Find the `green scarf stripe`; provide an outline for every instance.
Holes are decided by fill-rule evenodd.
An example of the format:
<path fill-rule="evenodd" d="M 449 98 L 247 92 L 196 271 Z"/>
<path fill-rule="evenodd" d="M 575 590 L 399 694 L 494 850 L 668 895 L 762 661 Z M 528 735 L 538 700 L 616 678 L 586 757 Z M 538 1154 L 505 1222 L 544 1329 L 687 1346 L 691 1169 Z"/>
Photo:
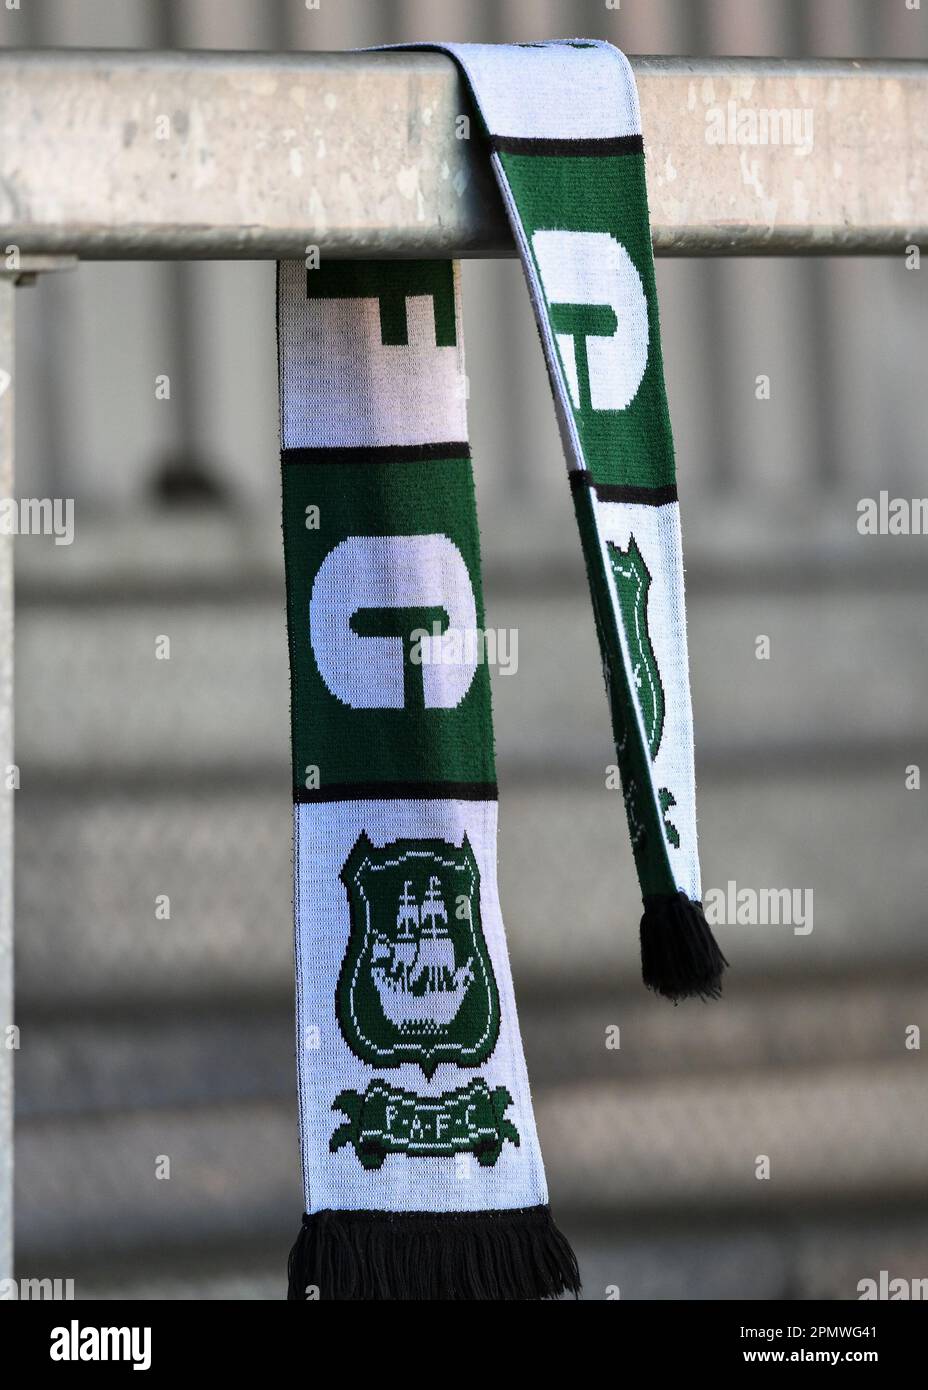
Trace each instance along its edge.
<path fill-rule="evenodd" d="M 664 383 L 658 306 L 647 210 L 644 155 L 636 152 L 620 156 L 532 155 L 500 152 L 499 157 L 531 248 L 534 232 L 547 228 L 608 234 L 625 248 L 641 280 L 647 301 L 649 340 L 648 365 L 631 405 L 621 410 L 592 409 L 587 378 L 580 380 L 580 407 L 573 409 L 588 471 L 596 483 L 664 487 L 676 481 L 672 434 Z M 616 330 L 616 319 L 607 306 L 577 305 L 571 309 L 558 305 L 549 314 L 553 332 L 612 335 Z M 535 269 L 542 275 L 536 254 Z"/>
<path fill-rule="evenodd" d="M 633 698 L 626 673 L 627 663 L 623 656 L 619 627 L 613 618 L 614 602 L 611 588 L 603 568 L 600 538 L 595 519 L 591 492 L 587 487 L 576 485 L 571 489 L 593 606 L 595 624 L 602 657 L 612 724 L 633 853 L 642 895 L 675 894 L 677 887 L 668 856 L 665 838 L 666 828 L 654 796 L 650 754 L 642 732 L 638 704 Z"/>
<path fill-rule="evenodd" d="M 335 299 L 378 298 L 382 344 L 389 346 L 408 346 L 407 302 L 410 297 L 430 297 L 434 305 L 436 346 L 455 346 L 457 342 L 453 288 L 449 261 L 327 261 L 306 271 L 306 298 Z"/>
<path fill-rule="evenodd" d="M 300 800 L 322 799 L 363 788 L 366 795 L 394 795 L 397 784 L 409 789 L 448 786 L 459 796 L 472 787 L 481 795 L 495 795 L 496 774 L 491 722 L 489 672 L 485 663 L 479 664 L 468 692 L 454 710 L 423 707 L 423 665 L 414 663 L 416 629 L 448 628 L 448 613 L 439 607 L 363 611 L 351 620 L 359 637 L 391 637 L 404 642 L 406 703 L 399 709 L 352 710 L 327 687 L 309 640 L 310 597 L 322 562 L 346 537 L 442 534 L 455 544 L 465 561 L 475 597 L 478 628 L 485 625 L 474 489 L 470 457 L 412 462 L 377 462 L 378 450 L 358 450 L 358 461 L 293 463 L 283 454 L 283 513 L 292 678 L 291 703 L 293 794 Z"/>

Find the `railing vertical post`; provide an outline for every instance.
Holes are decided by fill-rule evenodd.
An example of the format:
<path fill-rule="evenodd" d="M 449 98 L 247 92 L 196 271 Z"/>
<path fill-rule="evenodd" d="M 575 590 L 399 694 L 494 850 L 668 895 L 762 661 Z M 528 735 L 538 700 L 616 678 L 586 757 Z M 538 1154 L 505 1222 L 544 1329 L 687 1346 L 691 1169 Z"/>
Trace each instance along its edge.
<path fill-rule="evenodd" d="M 0 534 L 0 1279 L 12 1278 L 13 1252 L 13 1008 L 13 793 L 9 771 L 13 761 L 13 536 Z M 13 496 L 13 474 L 14 276 L 0 274 L 0 499 Z"/>

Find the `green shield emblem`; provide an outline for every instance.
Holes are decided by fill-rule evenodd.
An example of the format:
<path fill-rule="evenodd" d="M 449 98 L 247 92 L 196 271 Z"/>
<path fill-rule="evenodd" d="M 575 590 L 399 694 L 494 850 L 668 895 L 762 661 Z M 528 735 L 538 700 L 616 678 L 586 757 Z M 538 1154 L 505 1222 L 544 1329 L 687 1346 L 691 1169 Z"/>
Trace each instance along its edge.
<path fill-rule="evenodd" d="M 648 594 L 652 578 L 632 534 L 626 551 L 610 541 L 606 544 L 616 585 L 623 623 L 629 646 L 635 688 L 652 759 L 656 757 L 661 741 L 664 723 L 664 691 L 648 627 Z"/>
<path fill-rule="evenodd" d="M 617 591 L 621 616 L 629 648 L 635 692 L 641 713 L 652 761 L 657 755 L 663 735 L 665 711 L 665 697 L 661 677 L 648 626 L 648 594 L 652 579 L 634 537 L 630 535 L 627 551 L 612 542 L 607 542 L 607 549 Z M 661 787 L 658 791 L 659 805 L 665 833 L 670 844 L 679 849 L 681 836 L 667 813 L 677 802 L 669 788 Z M 637 815 L 631 790 L 627 789 L 626 798 L 633 844 L 643 831 L 636 819 Z"/>
<path fill-rule="evenodd" d="M 499 995 L 480 919 L 480 877 L 475 857 L 466 835 L 460 848 L 439 839 L 399 840 L 377 849 L 362 831 L 341 872 L 350 903 L 350 936 L 336 991 L 336 1011 L 342 1033 L 352 1052 L 373 1066 L 394 1067 L 408 1061 L 419 1065 L 428 1078 L 442 1061 L 468 1067 L 483 1064 L 495 1048 L 500 1026 Z"/>

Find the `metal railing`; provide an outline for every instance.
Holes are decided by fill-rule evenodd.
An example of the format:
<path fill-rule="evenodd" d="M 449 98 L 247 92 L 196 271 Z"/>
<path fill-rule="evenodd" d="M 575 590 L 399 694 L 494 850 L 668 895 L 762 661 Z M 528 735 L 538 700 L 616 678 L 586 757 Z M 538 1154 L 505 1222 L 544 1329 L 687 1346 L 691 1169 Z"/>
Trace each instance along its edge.
<path fill-rule="evenodd" d="M 450 59 L 429 53 L 266 55 L 18 50 L 0 55 L 0 499 L 13 494 L 13 287 L 28 275 L 89 259 L 262 258 L 303 255 L 309 244 L 332 256 L 502 256 L 514 254 L 511 239 L 463 83 Z M 902 254 L 928 236 L 928 64 L 911 62 L 643 59 L 634 60 L 642 107 L 654 247 L 660 255 L 803 254 Z M 12 536 L 0 534 L 0 1279 L 12 1267 L 12 949 L 13 937 Z"/>
<path fill-rule="evenodd" d="M 310 240 L 332 256 L 511 255 L 514 249 L 462 79 L 449 58 L 431 53 L 268 54 L 47 51 L 0 54 L 0 237 L 33 253 L 76 255 L 86 259 L 298 256 Z M 642 58 L 634 60 L 646 142 L 653 239 L 658 255 L 889 252 L 924 238 L 928 224 L 928 63 Z"/>

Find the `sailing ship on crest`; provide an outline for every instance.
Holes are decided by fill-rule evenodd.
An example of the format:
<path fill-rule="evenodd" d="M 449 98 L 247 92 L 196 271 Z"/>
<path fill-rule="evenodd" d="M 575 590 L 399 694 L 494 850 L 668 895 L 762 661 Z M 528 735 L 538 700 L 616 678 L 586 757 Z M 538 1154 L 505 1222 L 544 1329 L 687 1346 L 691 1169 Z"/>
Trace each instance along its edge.
<path fill-rule="evenodd" d="M 473 955 L 461 966 L 455 966 L 454 945 L 448 927 L 448 911 L 442 896 L 440 879 L 432 874 L 421 902 L 417 901 L 411 881 L 406 880 L 397 902 L 396 938 L 377 937 L 373 945 L 371 973 L 385 1016 L 397 1027 L 416 1025 L 446 1026 L 454 1019 L 474 978 Z"/>

